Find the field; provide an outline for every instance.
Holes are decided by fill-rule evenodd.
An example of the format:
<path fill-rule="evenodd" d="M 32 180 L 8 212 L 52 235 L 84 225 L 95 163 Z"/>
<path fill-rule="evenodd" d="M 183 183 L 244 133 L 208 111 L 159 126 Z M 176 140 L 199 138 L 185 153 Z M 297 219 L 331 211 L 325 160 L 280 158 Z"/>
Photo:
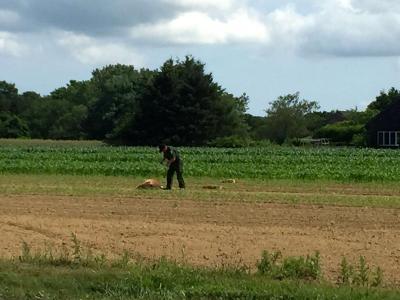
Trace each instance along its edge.
<path fill-rule="evenodd" d="M 117 259 L 125 254 L 151 261 L 164 257 L 179 264 L 220 269 L 245 267 L 255 273 L 263 250 L 271 252 L 280 251 L 283 256 L 298 257 L 320 252 L 323 279 L 335 285 L 341 275 L 341 262 L 344 256 L 350 264 L 357 264 L 360 257 L 365 257 L 371 272 L 378 267 L 384 271 L 384 286 L 397 289 L 400 283 L 399 261 L 400 257 L 400 195 L 399 176 L 400 154 L 396 151 L 344 149 L 303 149 L 275 147 L 233 150 L 229 149 L 182 149 L 185 165 L 186 190 L 137 190 L 135 186 L 147 178 L 163 178 L 165 170 L 159 163 L 160 156 L 154 148 L 112 148 L 96 143 L 60 143 L 37 141 L 3 141 L 0 150 L 0 230 L 2 237 L 0 244 L 0 256 L 6 259 L 20 256 L 22 245 L 28 245 L 33 253 L 72 247 L 71 235 L 76 236 L 82 248 L 95 254 Z M 204 189 L 204 185 L 219 185 L 222 189 L 211 190 Z M 236 178 L 238 183 L 221 183 L 225 178 Z"/>

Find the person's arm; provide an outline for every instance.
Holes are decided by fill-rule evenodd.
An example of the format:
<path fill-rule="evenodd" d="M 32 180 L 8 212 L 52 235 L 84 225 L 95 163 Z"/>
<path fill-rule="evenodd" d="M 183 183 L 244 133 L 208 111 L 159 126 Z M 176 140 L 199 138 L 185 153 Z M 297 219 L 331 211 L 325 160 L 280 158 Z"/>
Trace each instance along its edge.
<path fill-rule="evenodd" d="M 175 163 L 176 158 L 176 154 L 175 150 L 173 150 L 171 151 L 172 157 L 169 161 L 168 159 L 167 166 L 169 167 L 174 161 Z"/>

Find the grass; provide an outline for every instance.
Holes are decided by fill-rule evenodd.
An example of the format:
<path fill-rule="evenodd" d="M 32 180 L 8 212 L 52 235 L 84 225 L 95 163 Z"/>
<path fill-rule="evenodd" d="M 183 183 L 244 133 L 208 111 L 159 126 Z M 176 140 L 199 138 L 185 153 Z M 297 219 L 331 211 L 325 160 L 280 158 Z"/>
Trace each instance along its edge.
<path fill-rule="evenodd" d="M 388 289 L 367 287 L 359 285 L 351 285 L 336 286 L 327 283 L 320 277 L 319 255 L 303 257 L 286 257 L 281 264 L 277 264 L 277 257 L 264 253 L 259 264 L 258 272 L 254 273 L 245 268 L 207 268 L 193 267 L 172 262 L 162 258 L 156 261 L 130 260 L 127 254 L 118 260 L 113 261 L 85 255 L 80 249 L 76 237 L 72 236 L 71 250 L 64 251 L 58 256 L 45 253 L 32 255 L 28 245 L 24 243 L 21 255 L 18 260 L 0 260 L 0 299 L 166 299 L 398 299 L 400 292 Z M 363 269 L 368 268 L 364 260 Z"/>
<path fill-rule="evenodd" d="M 0 194 L 5 195 L 48 195 L 94 197 L 145 198 L 149 199 L 160 198 L 172 200 L 189 199 L 200 201 L 236 201 L 305 204 L 378 207 L 400 208 L 400 185 L 393 183 L 340 183 L 333 181 L 273 180 L 264 181 L 260 180 L 239 180 L 237 184 L 221 183 L 219 179 L 207 178 L 186 178 L 187 184 L 187 189 L 183 191 L 175 190 L 170 191 L 154 190 L 137 190 L 136 186 L 146 178 L 102 176 L 52 175 L 1 174 L 0 179 Z M 201 187 L 210 184 L 217 184 L 223 186 L 223 190 L 206 190 Z"/>

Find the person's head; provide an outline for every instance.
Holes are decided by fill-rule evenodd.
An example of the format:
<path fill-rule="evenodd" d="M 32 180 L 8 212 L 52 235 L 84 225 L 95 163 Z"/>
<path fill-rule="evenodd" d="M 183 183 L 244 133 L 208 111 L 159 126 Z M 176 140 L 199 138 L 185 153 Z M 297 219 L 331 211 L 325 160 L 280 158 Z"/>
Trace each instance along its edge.
<path fill-rule="evenodd" d="M 163 144 L 161 144 L 157 147 L 159 148 L 159 152 L 165 152 L 167 149 L 167 145 Z"/>

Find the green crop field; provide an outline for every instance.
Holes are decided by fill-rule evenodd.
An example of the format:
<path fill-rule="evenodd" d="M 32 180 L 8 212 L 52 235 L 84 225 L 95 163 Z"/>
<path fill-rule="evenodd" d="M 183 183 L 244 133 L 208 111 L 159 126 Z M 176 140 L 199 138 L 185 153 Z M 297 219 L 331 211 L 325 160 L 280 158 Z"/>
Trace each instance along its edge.
<path fill-rule="evenodd" d="M 295 179 L 349 181 L 395 181 L 400 180 L 400 151 L 394 150 L 343 148 L 301 148 L 271 146 L 235 149 L 203 148 L 180 148 L 184 163 L 185 176 L 221 178 L 227 177 L 263 179 Z M 165 175 L 165 169 L 159 163 L 161 156 L 155 147 L 110 147 L 97 142 L 54 142 L 16 141 L 0 140 L 0 169 L 3 174 L 54 174 L 124 176 L 143 177 L 156 177 Z"/>
<path fill-rule="evenodd" d="M 305 148 L 271 146 L 233 149 L 223 148 L 179 148 L 184 161 L 184 174 L 188 184 L 186 190 L 140 190 L 135 187 L 148 177 L 165 181 L 165 166 L 160 164 L 161 156 L 156 147 L 112 147 L 97 141 L 0 140 L 0 232 L 4 237 L 0 249 L 7 257 L 0 257 L 0 300 L 7 299 L 400 299 L 398 287 L 397 256 L 385 250 L 397 245 L 398 219 L 400 207 L 400 151 L 395 150 L 317 147 Z M 240 261 L 252 247 L 271 245 L 274 240 L 279 250 L 293 252 L 274 265 L 273 255 L 259 257 L 256 264 L 211 265 L 199 266 L 190 263 L 190 251 L 211 243 L 209 254 L 192 254 L 196 258 L 213 259 L 212 249 L 228 247 L 234 251 L 242 242 L 241 251 L 232 261 Z M 149 256 L 140 247 L 152 240 L 159 249 L 183 244 L 181 253 L 169 260 L 161 256 Z M 326 250 L 312 259 L 302 253 L 297 255 L 299 245 L 308 251 L 320 247 Z M 344 252 L 351 265 L 339 264 Z M 208 190 L 203 187 L 212 184 L 218 185 L 222 189 Z M 236 184 L 223 183 L 222 179 L 237 178 Z M 115 256 L 107 257 L 103 249 L 113 249 Z M 368 264 L 362 265 L 363 256 L 369 257 Z M 120 256 L 122 249 L 131 251 Z M 199 241 L 190 248 L 190 241 Z M 312 241 L 317 246 L 307 248 Z M 72 232 L 73 240 L 68 242 Z"/>

